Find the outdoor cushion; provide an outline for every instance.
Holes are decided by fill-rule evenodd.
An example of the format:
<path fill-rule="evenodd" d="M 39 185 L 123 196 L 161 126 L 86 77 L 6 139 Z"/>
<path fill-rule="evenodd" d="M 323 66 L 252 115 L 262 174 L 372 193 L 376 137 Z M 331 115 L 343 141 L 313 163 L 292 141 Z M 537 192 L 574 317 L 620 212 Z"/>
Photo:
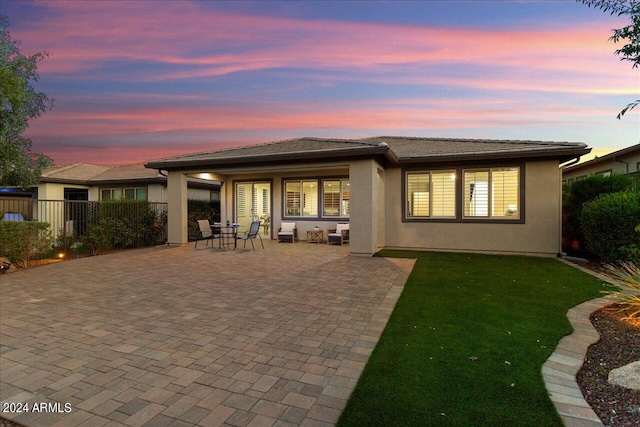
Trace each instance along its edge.
<path fill-rule="evenodd" d="M 288 235 L 292 235 L 296 224 L 295 222 L 282 222 L 281 229 L 279 233 L 279 234 Z"/>
<path fill-rule="evenodd" d="M 343 230 L 349 230 L 349 224 L 347 223 L 338 223 L 336 227 L 336 234 L 338 234 L 342 233 Z"/>

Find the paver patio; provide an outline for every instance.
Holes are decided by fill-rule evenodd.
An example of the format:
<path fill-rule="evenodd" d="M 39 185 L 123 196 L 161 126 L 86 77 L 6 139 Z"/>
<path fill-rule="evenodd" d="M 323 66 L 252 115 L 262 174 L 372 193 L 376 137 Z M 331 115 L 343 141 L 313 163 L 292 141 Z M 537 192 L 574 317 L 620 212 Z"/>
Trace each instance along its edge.
<path fill-rule="evenodd" d="M 415 261 L 406 259 L 364 258 L 349 256 L 347 247 L 265 241 L 266 249 L 227 251 L 191 246 L 176 248 L 159 247 L 68 261 L 0 276 L 0 402 L 5 403 L 60 403 L 47 408 L 50 412 L 6 413 L 1 415 L 31 426 L 119 425 L 138 426 L 209 426 L 334 425 L 396 303 Z"/>

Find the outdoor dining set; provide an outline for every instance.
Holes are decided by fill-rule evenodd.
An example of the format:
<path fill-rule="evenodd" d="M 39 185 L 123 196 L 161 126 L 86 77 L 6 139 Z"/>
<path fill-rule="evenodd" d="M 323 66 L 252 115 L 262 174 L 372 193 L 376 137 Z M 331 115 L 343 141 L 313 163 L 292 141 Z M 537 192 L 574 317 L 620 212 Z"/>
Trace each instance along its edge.
<path fill-rule="evenodd" d="M 197 221 L 201 236 L 196 240 L 195 247 L 197 248 L 198 242 L 202 240 L 206 240 L 206 247 L 211 240 L 213 249 L 213 239 L 218 240 L 218 247 L 221 249 L 236 249 L 238 240 L 244 240 L 244 248 L 246 248 L 247 241 L 251 241 L 253 250 L 255 251 L 254 239 L 259 238 L 263 250 L 265 246 L 259 233 L 261 225 L 261 221 L 253 221 L 244 233 L 239 233 L 240 224 L 227 221 L 226 224 L 216 222 L 212 223 L 205 219 Z M 342 245 L 349 242 L 349 223 L 338 223 L 335 228 L 327 229 L 327 244 L 337 244 Z M 297 225 L 296 222 L 282 222 L 278 230 L 277 241 L 295 243 L 299 241 Z M 307 231 L 307 242 L 312 243 L 324 243 L 324 231 L 316 227 Z"/>

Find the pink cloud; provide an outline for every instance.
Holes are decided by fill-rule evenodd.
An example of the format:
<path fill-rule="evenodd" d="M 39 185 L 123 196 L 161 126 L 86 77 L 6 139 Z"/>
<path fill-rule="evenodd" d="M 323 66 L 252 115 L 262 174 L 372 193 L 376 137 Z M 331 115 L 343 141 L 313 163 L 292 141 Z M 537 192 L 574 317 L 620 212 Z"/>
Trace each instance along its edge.
<path fill-rule="evenodd" d="M 199 3 L 175 2 L 138 2 L 43 2 L 43 6 L 51 10 L 57 19 L 37 21 L 22 38 L 35 48 L 47 50 L 53 55 L 41 65 L 43 72 L 70 74 L 85 79 L 80 73 L 91 69 L 102 75 L 103 65 L 117 61 L 131 61 L 180 66 L 175 69 L 140 73 L 115 78 L 151 81 L 203 78 L 240 72 L 282 68 L 323 70 L 330 75 L 334 69 L 342 73 L 352 73 L 364 81 L 392 81 L 396 83 L 420 83 L 457 84 L 456 79 L 419 75 L 420 68 L 437 65 L 455 67 L 459 70 L 487 67 L 509 71 L 512 83 L 507 88 L 526 86 L 530 82 L 526 77 L 535 73 L 568 73 L 587 76 L 593 83 L 579 90 L 592 93 L 629 92 L 631 88 L 629 67 L 615 65 L 612 43 L 607 41 L 610 31 L 609 26 L 595 25 L 580 27 L 570 26 L 549 30 L 480 30 L 297 19 L 234 14 L 212 10 Z M 556 91 L 567 86 L 563 84 L 546 84 L 542 81 L 533 85 L 540 90 Z M 611 82 L 625 80 L 622 88 L 612 88 Z M 414 68 L 414 73 L 406 72 L 407 67 Z M 489 87 L 501 83 L 495 80 Z"/>

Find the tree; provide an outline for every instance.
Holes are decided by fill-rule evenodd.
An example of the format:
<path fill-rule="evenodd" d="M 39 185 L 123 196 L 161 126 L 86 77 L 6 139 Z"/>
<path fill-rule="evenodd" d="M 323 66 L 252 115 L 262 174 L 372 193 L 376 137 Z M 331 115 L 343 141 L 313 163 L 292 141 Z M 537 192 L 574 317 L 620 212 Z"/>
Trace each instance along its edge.
<path fill-rule="evenodd" d="M 35 153 L 31 151 L 32 144 L 31 140 L 20 135 L 28 128 L 30 120 L 38 117 L 52 107 L 54 100 L 42 92 L 36 92 L 30 83 L 38 80 L 37 63 L 49 55 L 45 52 L 40 52 L 28 57 L 21 54 L 18 47 L 19 42 L 13 40 L 7 30 L 8 24 L 8 18 L 0 14 L 0 186 L 16 186 L 26 188 L 37 184 L 39 180 L 42 169 L 52 164 L 52 160 L 40 153 Z"/>
<path fill-rule="evenodd" d="M 631 24 L 620 29 L 613 29 L 613 35 L 608 39 L 615 43 L 628 41 L 622 48 L 616 50 L 615 54 L 621 56 L 621 61 L 630 61 L 632 64 L 632 68 L 637 68 L 640 64 L 640 0 L 577 0 L 588 6 L 601 9 L 604 12 L 610 12 L 611 15 L 617 14 L 619 16 L 628 15 L 631 20 Z M 619 119 L 627 112 L 631 110 L 640 104 L 640 98 L 628 104 L 616 117 Z"/>

